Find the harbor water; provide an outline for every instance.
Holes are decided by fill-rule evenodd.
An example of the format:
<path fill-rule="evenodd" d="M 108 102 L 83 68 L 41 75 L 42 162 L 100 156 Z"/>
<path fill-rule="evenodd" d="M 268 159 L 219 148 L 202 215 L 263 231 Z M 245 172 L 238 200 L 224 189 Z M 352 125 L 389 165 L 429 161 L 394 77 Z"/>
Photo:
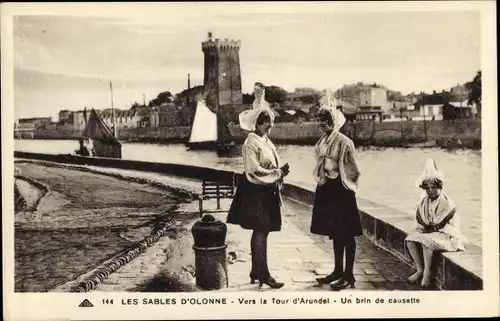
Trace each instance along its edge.
<path fill-rule="evenodd" d="M 473 150 L 463 150 L 449 151 L 438 149 L 369 148 L 357 150 L 357 158 L 362 174 L 358 194 L 359 196 L 405 212 L 411 216 L 415 216 L 415 206 L 423 192 L 414 183 L 421 173 L 427 156 L 433 157 L 445 176 L 444 190 L 455 202 L 461 215 L 461 230 L 470 242 L 478 245 L 482 245 L 482 210 L 481 151 Z M 184 145 L 178 144 L 167 145 L 134 143 L 124 143 L 122 147 L 122 159 L 184 164 L 216 168 L 243 172 L 242 157 L 224 158 L 211 151 L 188 151 Z M 314 167 L 313 146 L 277 145 L 278 151 L 283 161 L 290 163 L 290 174 L 285 180 L 314 189 L 315 183 L 312 177 L 312 171 Z M 66 140 L 15 140 L 15 151 L 57 154 L 73 153 L 78 146 L 78 142 Z"/>

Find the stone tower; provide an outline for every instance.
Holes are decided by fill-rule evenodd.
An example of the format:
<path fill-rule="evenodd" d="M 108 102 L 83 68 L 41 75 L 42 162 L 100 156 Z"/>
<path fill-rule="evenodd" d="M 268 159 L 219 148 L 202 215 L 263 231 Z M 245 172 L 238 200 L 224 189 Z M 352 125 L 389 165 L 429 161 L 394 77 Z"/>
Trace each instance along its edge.
<path fill-rule="evenodd" d="M 241 41 L 229 39 L 212 39 L 212 33 L 209 31 L 207 41 L 202 42 L 202 50 L 204 54 L 204 91 L 207 101 L 207 105 L 215 109 L 219 106 L 230 104 L 242 104 L 242 92 L 239 53 Z"/>

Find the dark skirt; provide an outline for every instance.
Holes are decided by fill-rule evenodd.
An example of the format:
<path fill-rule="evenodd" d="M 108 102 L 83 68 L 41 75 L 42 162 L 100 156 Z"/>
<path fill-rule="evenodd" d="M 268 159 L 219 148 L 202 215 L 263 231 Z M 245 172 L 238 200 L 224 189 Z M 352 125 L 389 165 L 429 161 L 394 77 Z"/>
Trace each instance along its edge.
<path fill-rule="evenodd" d="M 326 183 L 322 185 L 318 185 L 315 194 L 315 196 L 310 233 L 327 236 L 331 238 L 351 238 L 353 237 L 363 235 L 359 212 L 354 192 L 343 186 L 340 176 L 335 179 L 327 179 Z"/>
<path fill-rule="evenodd" d="M 281 212 L 278 187 L 274 184 L 266 185 L 259 185 L 249 182 L 244 174 L 240 176 L 234 197 L 227 216 L 227 223 L 239 225 L 244 229 L 255 230 L 263 232 L 280 231 L 282 222 L 281 219 Z"/>

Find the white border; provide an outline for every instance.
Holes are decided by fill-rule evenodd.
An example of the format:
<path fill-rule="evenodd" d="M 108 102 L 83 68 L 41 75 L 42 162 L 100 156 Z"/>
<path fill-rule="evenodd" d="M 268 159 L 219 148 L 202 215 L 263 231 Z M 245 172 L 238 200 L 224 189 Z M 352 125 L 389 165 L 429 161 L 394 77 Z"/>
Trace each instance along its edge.
<path fill-rule="evenodd" d="M 14 269 L 13 204 L 7 201 L 2 202 L 4 276 L 4 317 L 8 320 L 77 319 L 99 320 L 110 319 L 163 319 L 266 318 L 375 317 L 391 317 L 492 316 L 499 315 L 499 300 L 498 177 L 496 63 L 496 5 L 494 1 L 395 2 L 363 2 L 333 3 L 329 2 L 257 3 L 177 3 L 163 4 L 173 11 L 191 12 L 195 17 L 198 12 L 253 12 L 282 13 L 286 12 L 379 11 L 439 10 L 450 11 L 476 10 L 481 12 L 481 53 L 483 90 L 482 147 L 483 210 L 484 290 L 468 292 L 353 292 L 349 293 L 319 292 L 310 293 L 300 292 L 224 293 L 170 294 L 114 293 L 62 294 L 44 293 L 32 294 L 14 293 L 13 274 Z M 13 41 L 12 37 L 13 25 L 12 17 L 16 15 L 41 15 L 46 14 L 92 16 L 108 16 L 158 15 L 157 4 L 121 3 L 18 3 L 1 3 L 2 121 L 2 199 L 13 200 L 12 176 L 13 170 Z M 342 297 L 395 298 L 413 297 L 420 299 L 421 304 L 392 304 L 308 306 L 294 305 L 279 306 L 273 305 L 245 305 L 233 304 L 222 306 L 181 305 L 159 306 L 122 306 L 118 304 L 122 298 L 159 298 L 206 297 L 226 297 L 230 301 L 239 298 L 306 298 L 329 297 L 338 300 Z M 78 308 L 78 304 L 85 298 L 97 304 L 104 298 L 113 298 L 116 303 L 112 306 L 97 305 L 93 308 Z"/>

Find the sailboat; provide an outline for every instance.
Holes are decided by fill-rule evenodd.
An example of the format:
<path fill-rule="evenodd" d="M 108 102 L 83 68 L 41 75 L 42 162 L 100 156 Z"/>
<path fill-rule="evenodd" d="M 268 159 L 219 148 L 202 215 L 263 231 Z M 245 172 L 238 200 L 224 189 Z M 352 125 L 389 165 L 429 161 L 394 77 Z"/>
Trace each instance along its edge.
<path fill-rule="evenodd" d="M 220 152 L 229 152 L 234 149 L 236 145 L 228 128 L 219 113 L 216 113 L 209 109 L 207 105 L 202 100 L 198 100 L 197 103 L 194 119 L 191 128 L 190 136 L 187 145 L 190 150 L 214 150 Z"/>
<path fill-rule="evenodd" d="M 117 139 L 113 132 L 97 114 L 95 110 L 91 109 L 86 126 L 82 134 L 82 138 L 86 141 L 90 142 L 91 148 L 93 151 L 94 156 L 98 157 L 115 158 L 121 158 L 121 143 Z"/>
<path fill-rule="evenodd" d="M 91 155 L 98 157 L 115 158 L 122 159 L 121 143 L 118 141 L 116 131 L 116 120 L 114 107 L 112 82 L 110 81 L 111 104 L 113 127 L 111 130 L 100 117 L 94 109 L 91 109 L 89 117 L 87 117 L 87 109 L 84 110 L 84 119 L 86 123 L 81 138 L 89 151 L 92 151 Z"/>

